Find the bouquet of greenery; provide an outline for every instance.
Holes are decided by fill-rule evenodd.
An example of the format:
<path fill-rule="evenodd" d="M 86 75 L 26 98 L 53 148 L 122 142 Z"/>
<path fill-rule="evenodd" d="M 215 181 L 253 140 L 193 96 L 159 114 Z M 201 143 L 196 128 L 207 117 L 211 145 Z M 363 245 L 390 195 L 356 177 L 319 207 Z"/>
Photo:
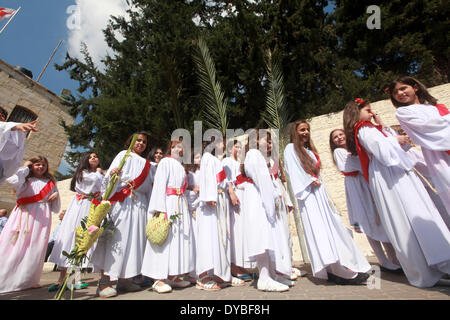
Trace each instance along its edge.
<path fill-rule="evenodd" d="M 108 220 L 107 215 L 111 208 L 111 204 L 108 200 L 110 197 L 119 180 L 119 174 L 113 174 L 106 189 L 101 202 L 92 201 L 88 216 L 83 219 L 80 226 L 76 227 L 75 234 L 75 246 L 70 253 L 63 251 L 63 254 L 73 266 L 64 279 L 63 283 L 55 295 L 55 299 L 60 300 L 68 287 L 69 280 L 75 272 L 75 267 L 80 267 L 88 259 L 87 254 L 90 249 L 95 243 L 105 230 L 111 228 L 111 219 Z M 122 159 L 118 167 L 119 171 L 122 170 L 126 160 L 128 158 L 137 139 L 138 135 L 135 134 L 125 155 Z M 71 289 L 71 298 L 72 300 L 74 286 L 72 284 Z"/>

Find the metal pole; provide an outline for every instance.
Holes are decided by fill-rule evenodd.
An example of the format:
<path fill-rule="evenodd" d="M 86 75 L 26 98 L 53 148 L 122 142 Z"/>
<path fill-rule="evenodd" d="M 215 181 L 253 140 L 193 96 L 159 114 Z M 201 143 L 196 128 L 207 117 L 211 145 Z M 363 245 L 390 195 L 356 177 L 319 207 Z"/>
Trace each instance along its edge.
<path fill-rule="evenodd" d="M 45 66 L 39 75 L 36 81 L 36 82 L 40 82 L 39 81 L 46 69 L 56 52 L 60 46 L 62 44 L 63 40 L 60 40 L 57 46 L 54 50 L 51 56 L 47 62 Z"/>
<path fill-rule="evenodd" d="M 17 13 L 18 13 L 21 8 L 20 6 L 14 13 L 5 25 L 0 31 L 0 35 L 2 33 L 7 26 L 13 19 Z"/>

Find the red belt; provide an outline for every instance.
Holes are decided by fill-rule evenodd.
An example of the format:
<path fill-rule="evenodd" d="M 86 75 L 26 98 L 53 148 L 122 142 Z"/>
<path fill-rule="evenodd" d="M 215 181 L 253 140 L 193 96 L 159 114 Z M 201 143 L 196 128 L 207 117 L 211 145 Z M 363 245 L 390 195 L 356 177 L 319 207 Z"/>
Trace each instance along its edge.
<path fill-rule="evenodd" d="M 172 195 L 176 195 L 178 196 L 184 194 L 185 191 L 187 187 L 187 175 L 185 178 L 185 181 L 182 187 L 180 188 L 175 188 L 167 187 L 166 190 L 166 195 L 168 196 Z"/>
<path fill-rule="evenodd" d="M 359 171 L 346 172 L 342 171 L 341 173 L 345 176 L 357 176 L 359 173 Z"/>
<path fill-rule="evenodd" d="M 254 184 L 253 180 L 250 178 L 242 176 L 242 174 L 239 174 L 236 178 L 236 182 L 235 184 L 236 186 L 246 182 Z"/>

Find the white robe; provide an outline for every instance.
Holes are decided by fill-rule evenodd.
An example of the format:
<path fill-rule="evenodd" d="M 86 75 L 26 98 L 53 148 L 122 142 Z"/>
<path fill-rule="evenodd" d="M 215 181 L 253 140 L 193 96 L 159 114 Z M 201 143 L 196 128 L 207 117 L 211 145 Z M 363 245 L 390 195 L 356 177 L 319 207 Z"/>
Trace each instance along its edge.
<path fill-rule="evenodd" d="M 14 174 L 20 166 L 25 152 L 25 144 L 26 132 L 15 130 L 11 130 L 19 123 L 11 122 L 0 122 L 0 184 L 4 182 L 6 179 Z"/>
<path fill-rule="evenodd" d="M 435 106 L 417 104 L 405 107 L 401 107 L 396 110 L 396 116 L 401 126 L 412 140 L 416 144 L 421 146 L 423 155 L 428 167 L 434 187 L 438 190 L 440 198 L 446 208 L 447 214 L 450 214 L 450 155 L 444 151 L 450 150 L 450 113 L 442 117 Z"/>
<path fill-rule="evenodd" d="M 196 260 L 196 273 L 199 275 L 207 271 L 219 277 L 224 281 L 231 281 L 230 221 L 229 202 L 229 197 L 227 192 L 228 182 L 226 178 L 218 184 L 216 175 L 222 171 L 223 167 L 220 160 L 208 153 L 204 153 L 201 160 L 199 185 L 200 189 L 199 199 L 200 204 L 196 214 L 197 223 Z M 215 201 L 218 206 L 210 206 L 205 203 L 211 201 Z"/>
<path fill-rule="evenodd" d="M 145 231 L 147 219 L 147 209 L 152 188 L 153 177 L 150 171 L 146 178 L 140 187 L 134 190 L 134 197 L 131 195 L 125 198 L 124 202 L 118 202 L 114 203 L 109 213 L 116 228 L 112 237 L 105 237 L 101 236 L 97 242 L 97 246 L 92 256 L 91 262 L 98 268 L 103 269 L 105 274 L 109 276 L 112 281 L 122 278 L 130 278 L 140 274 L 146 242 L 146 238 Z M 131 152 L 123 167 L 119 182 L 116 186 L 111 195 L 127 186 L 127 182 L 131 182 L 140 175 L 145 165 L 146 160 L 135 153 Z M 110 171 L 119 166 L 120 162 L 127 151 L 123 150 L 116 156 L 106 174 L 102 186 L 102 193 L 103 195 L 110 178 Z"/>
<path fill-rule="evenodd" d="M 422 184 L 417 176 L 412 170 L 415 163 L 400 146 L 394 136 L 386 138 L 376 127 L 362 127 L 358 133 L 358 139 L 367 152 L 370 158 L 369 169 L 369 185 L 384 228 L 396 252 L 397 257 L 410 283 L 418 287 L 431 287 L 446 273 L 450 273 L 450 233 L 444 223 Z"/>
<path fill-rule="evenodd" d="M 284 222 L 281 211 L 283 206 L 281 201 L 282 195 L 278 191 L 273 182 L 268 169 L 266 161 L 259 150 L 252 149 L 247 152 L 244 164 L 246 176 L 253 180 L 254 183 L 247 183 L 245 188 L 244 195 L 243 211 L 245 212 L 244 219 L 244 225 L 248 226 L 244 235 L 245 247 L 245 259 L 252 262 L 256 261 L 256 257 L 261 254 L 268 253 L 271 261 L 277 271 L 282 274 L 290 275 L 292 266 L 290 249 Z"/>
<path fill-rule="evenodd" d="M 333 211 L 329 204 L 327 195 L 324 189 L 322 180 L 320 187 L 311 187 L 310 184 L 317 179 L 305 172 L 295 151 L 292 143 L 286 146 L 284 153 L 285 169 L 289 176 L 293 192 L 298 201 L 305 233 L 305 238 L 310 259 L 313 275 L 318 278 L 327 279 L 327 267 L 338 268 L 342 269 L 347 268 L 354 272 L 367 272 L 372 268 L 353 240 L 348 230 L 343 224 L 338 214 Z M 314 154 L 309 149 L 307 151 L 311 158 L 316 161 Z"/>
<path fill-rule="evenodd" d="M 336 148 L 333 154 L 336 165 L 340 172 L 352 172 L 359 171 L 358 175 L 354 176 L 345 176 L 344 180 L 347 206 L 349 219 L 351 225 L 358 224 L 363 232 L 372 239 L 383 242 L 389 242 L 388 237 L 381 223 L 377 218 L 377 213 L 373 198 L 370 192 L 369 185 L 362 174 L 361 166 L 359 157 L 353 156 L 345 148 Z"/>
<path fill-rule="evenodd" d="M 91 198 L 77 200 L 77 196 L 74 196 L 67 209 L 58 231 L 51 254 L 49 257 L 48 261 L 52 262 L 61 267 L 70 267 L 66 257 L 62 255 L 63 250 L 70 254 L 75 245 L 75 228 L 79 226 L 81 221 L 84 217 L 88 216 L 91 203 Z M 84 170 L 82 174 L 82 178 L 81 182 L 76 182 L 75 187 L 76 192 L 81 195 L 88 195 L 100 192 L 104 176 L 98 172 L 91 172 Z M 96 243 L 87 254 L 88 258 L 91 256 L 95 249 Z M 82 267 L 92 266 L 87 261 Z"/>
<path fill-rule="evenodd" d="M 61 207 L 60 197 L 53 201 L 47 202 L 49 196 L 58 191 L 56 184 L 44 199 L 38 202 L 15 207 L 11 213 L 4 228 L 1 233 L 0 238 L 0 293 L 27 289 L 39 284 L 44 264 L 44 260 L 50 234 L 51 224 L 52 219 L 51 212 L 58 213 Z M 26 180 L 29 171 L 29 167 L 20 167 L 15 174 L 7 179 L 8 184 L 15 190 L 17 199 L 29 197 L 33 196 L 39 193 L 49 181 L 48 179 L 39 179 L 32 177 Z"/>
<path fill-rule="evenodd" d="M 166 239 L 162 245 L 154 244 L 147 240 L 141 273 L 144 275 L 156 279 L 167 279 L 169 275 L 174 276 L 188 273 L 194 270 L 195 266 L 195 257 L 194 236 L 192 230 L 190 214 L 187 201 L 184 194 L 180 196 L 176 195 L 167 196 L 166 191 L 167 188 L 180 188 L 184 185 L 186 178 L 186 173 L 184 167 L 175 159 L 166 157 L 159 162 L 154 181 L 151 199 L 148 208 L 147 218 L 150 219 L 157 212 L 162 212 L 167 213 L 167 218 L 174 214 L 181 213 L 181 216 L 175 219 L 171 225 Z"/>

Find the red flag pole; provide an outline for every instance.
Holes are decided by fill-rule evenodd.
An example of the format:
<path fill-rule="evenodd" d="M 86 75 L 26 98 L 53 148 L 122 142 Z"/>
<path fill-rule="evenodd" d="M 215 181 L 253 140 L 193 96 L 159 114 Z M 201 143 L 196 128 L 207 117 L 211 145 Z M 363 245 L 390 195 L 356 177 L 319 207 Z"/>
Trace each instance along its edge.
<path fill-rule="evenodd" d="M 19 8 L 16 10 L 15 10 L 14 14 L 10 17 L 8 21 L 5 25 L 0 31 L 0 35 L 2 33 L 7 26 L 13 19 L 17 13 L 18 13 L 21 8 L 19 5 Z"/>

